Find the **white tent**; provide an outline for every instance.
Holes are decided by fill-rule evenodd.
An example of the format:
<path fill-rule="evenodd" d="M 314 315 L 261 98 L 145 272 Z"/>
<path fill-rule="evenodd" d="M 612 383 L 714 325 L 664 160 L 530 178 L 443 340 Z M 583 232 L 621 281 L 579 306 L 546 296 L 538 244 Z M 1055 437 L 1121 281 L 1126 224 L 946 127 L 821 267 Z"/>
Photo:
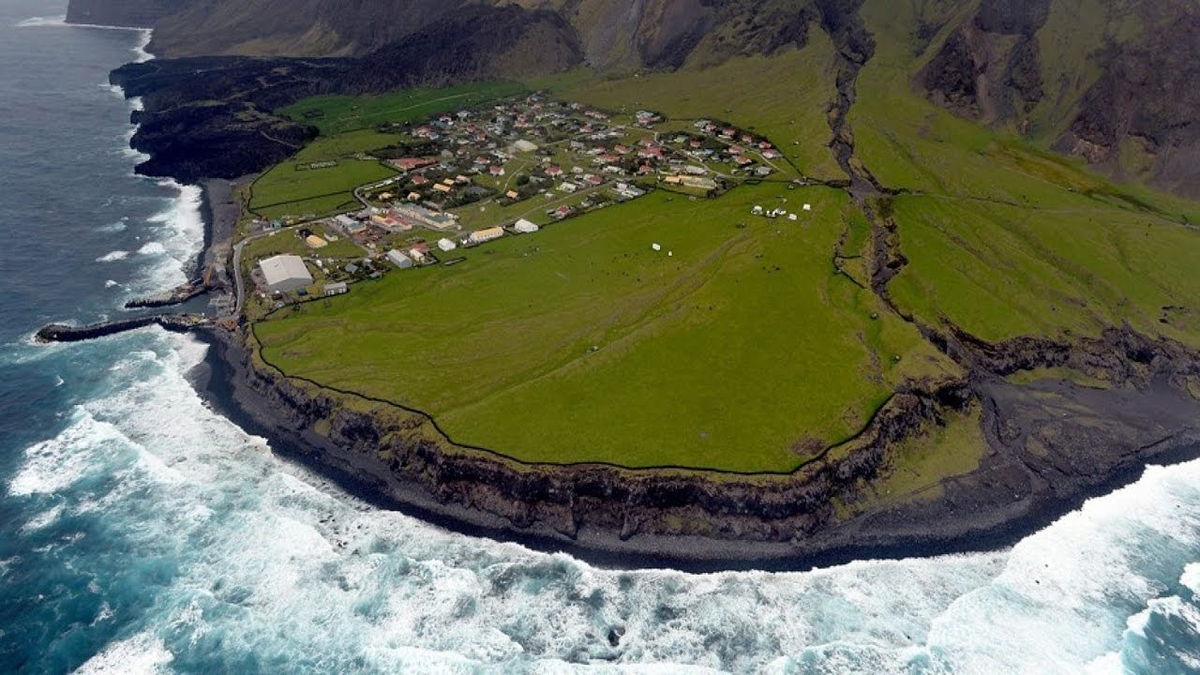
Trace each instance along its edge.
<path fill-rule="evenodd" d="M 531 221 L 523 218 L 516 222 L 513 228 L 515 232 L 524 234 L 536 232 L 539 230 L 539 226 Z"/>

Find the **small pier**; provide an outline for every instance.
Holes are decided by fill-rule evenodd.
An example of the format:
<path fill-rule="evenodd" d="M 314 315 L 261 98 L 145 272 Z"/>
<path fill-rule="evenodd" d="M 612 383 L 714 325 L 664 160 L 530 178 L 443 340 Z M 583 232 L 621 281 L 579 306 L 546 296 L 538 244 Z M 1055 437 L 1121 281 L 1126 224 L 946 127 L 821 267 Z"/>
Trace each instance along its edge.
<path fill-rule="evenodd" d="M 40 329 L 36 334 L 36 339 L 42 343 L 59 342 L 77 342 L 100 338 L 153 325 L 158 325 L 167 330 L 174 332 L 185 333 L 196 329 L 213 325 L 212 321 L 204 316 L 191 314 L 159 314 L 104 322 L 83 326 L 75 326 L 60 324 L 51 324 Z"/>
<path fill-rule="evenodd" d="M 131 300 L 124 304 L 126 309 L 160 308 L 179 305 L 208 292 L 214 288 L 210 276 L 207 272 L 203 278 L 194 279 L 168 292 L 152 296 Z"/>

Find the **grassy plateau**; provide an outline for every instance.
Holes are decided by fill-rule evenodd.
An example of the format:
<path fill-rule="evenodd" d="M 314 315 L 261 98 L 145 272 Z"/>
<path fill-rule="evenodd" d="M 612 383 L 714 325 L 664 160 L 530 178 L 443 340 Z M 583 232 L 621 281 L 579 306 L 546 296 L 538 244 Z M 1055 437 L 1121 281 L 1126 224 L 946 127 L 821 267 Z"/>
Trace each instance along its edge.
<path fill-rule="evenodd" d="M 1121 325 L 1200 347 L 1200 231 L 1200 205 L 1133 185 L 1119 185 L 1043 148 L 1071 101 L 1061 101 L 1027 138 L 955 117 L 912 90 L 913 77 L 929 58 L 910 42 L 918 29 L 904 6 L 872 2 L 863 11 L 877 51 L 857 77 L 857 102 L 849 114 L 857 161 L 897 196 L 868 198 L 895 228 L 895 244 L 907 261 L 886 289 L 899 314 L 868 289 L 873 225 L 845 191 L 771 183 L 740 186 L 718 199 L 694 199 L 662 192 L 465 251 L 463 264 L 389 274 L 330 301 L 287 308 L 254 325 L 264 358 L 290 375 L 425 411 L 457 443 L 485 447 L 527 462 L 606 462 L 631 467 L 679 466 L 741 472 L 786 472 L 857 432 L 901 384 L 960 372 L 919 333 L 917 324 L 940 329 L 950 323 L 989 341 L 1029 335 L 1069 340 Z M 623 112 L 649 107 L 681 121 L 698 118 L 728 121 L 769 137 L 803 175 L 845 179 L 830 150 L 829 105 L 836 99 L 837 53 L 816 29 L 806 47 L 769 57 L 735 58 L 717 67 L 612 79 L 576 72 L 528 84 L 563 98 Z M 374 99 L 313 99 L 286 111 L 320 126 L 325 136 L 258 180 L 251 207 L 266 215 L 329 213 L 350 200 L 354 185 L 392 175 L 389 169 L 353 156 L 395 141 L 361 127 L 417 119 L 506 93 L 506 84 L 442 92 L 410 92 Z M 983 455 L 977 409 L 892 452 L 883 478 L 857 510 L 895 503 L 902 495 L 936 495 L 940 479 L 972 470 Z M 464 207 L 462 216 L 491 224 L 545 208 L 543 199 L 505 207 Z M 753 205 L 797 211 L 803 201 L 815 207 L 795 222 L 751 216 Z M 1074 19 L 1055 13 L 1046 35 L 1067 35 Z M 298 170 L 300 164 L 336 159 L 335 168 Z M 1079 60 L 1074 41 L 1063 38 L 1064 58 Z M 1062 69 L 1047 58 L 1047 79 L 1063 77 Z"/>
<path fill-rule="evenodd" d="M 530 462 L 604 461 L 632 466 L 678 465 L 748 472 L 792 470 L 811 452 L 810 437 L 818 448 L 856 433 L 902 379 L 953 369 L 910 326 L 885 312 L 880 300 L 833 271 L 830 255 L 851 205 L 843 193 L 822 188 L 793 191 L 766 185 L 742 188 L 717 201 L 691 201 L 661 193 L 547 228 L 536 236 L 513 237 L 468 252 L 468 262 L 451 268 L 391 275 L 328 304 L 302 306 L 257 325 L 265 358 L 290 374 L 430 412 L 457 442 L 487 447 Z M 811 201 L 815 210 L 796 223 L 749 216 L 755 204 L 779 204 Z"/>

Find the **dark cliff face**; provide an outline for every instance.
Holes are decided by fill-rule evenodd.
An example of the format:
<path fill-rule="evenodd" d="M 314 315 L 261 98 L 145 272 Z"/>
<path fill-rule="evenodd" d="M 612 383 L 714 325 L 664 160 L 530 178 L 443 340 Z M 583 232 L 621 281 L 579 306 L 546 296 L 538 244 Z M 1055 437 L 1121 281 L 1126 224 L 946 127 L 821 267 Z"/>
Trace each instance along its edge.
<path fill-rule="evenodd" d="M 1124 179 L 1147 179 L 1160 186 L 1193 197 L 1200 197 L 1200 84 L 1200 6 L 1193 3 L 1167 1 L 1149 4 L 1141 10 L 1146 28 L 1137 40 L 1109 46 L 1097 56 L 1103 67 L 1101 76 L 1084 94 L 1077 117 L 1059 142 L 1059 149 L 1088 159 Z"/>
<path fill-rule="evenodd" d="M 1113 329 L 1099 338 L 1068 345 L 1037 339 L 990 344 L 956 331 L 930 338 L 969 370 L 969 379 L 924 384 L 899 391 L 858 438 L 789 475 L 744 477 L 683 471 L 634 471 L 587 465 L 560 467 L 521 465 L 483 452 L 451 446 L 421 416 L 397 410 L 364 411 L 259 363 L 238 343 L 223 333 L 214 346 L 223 402 L 235 404 L 234 417 L 271 436 L 273 447 L 330 470 L 391 505 L 466 532 L 510 538 L 551 550 L 566 549 L 598 562 L 638 563 L 627 555 L 647 556 L 642 564 L 694 567 L 808 567 L 862 556 L 912 555 L 1003 546 L 1076 507 L 1089 495 L 1134 480 L 1145 462 L 1185 460 L 1200 451 L 1194 427 L 1200 403 L 1186 392 L 1200 377 L 1200 356 L 1178 344 Z M 892 468 L 898 445 L 943 423 L 948 415 L 972 407 L 981 408 L 986 451 L 978 470 L 945 480 L 937 497 L 875 503 L 863 494 L 874 479 Z M 1109 382 L 1109 389 L 1086 389 L 1055 380 L 1014 386 L 998 376 L 1050 366 L 1076 369 Z"/>
<path fill-rule="evenodd" d="M 960 115 L 990 123 L 1000 123 L 1010 121 L 1031 112 L 1044 97 L 1041 69 L 1041 57 L 1037 36 L 1049 17 L 1051 0 L 985 0 L 974 17 L 954 30 L 936 51 L 932 59 L 919 75 L 920 84 L 928 92 L 930 99 Z"/>
<path fill-rule="evenodd" d="M 271 0 L 135 0 L 101 3 L 96 0 L 71 0 L 69 18 L 75 21 L 155 26 L 152 48 L 160 57 L 227 54 L 361 58 L 343 73 L 346 82 L 310 82 L 312 91 L 377 91 L 392 87 L 543 75 L 583 64 L 601 72 L 625 73 L 642 68 L 705 68 L 737 56 L 770 54 L 809 43 L 813 30 L 827 32 L 845 62 L 839 71 L 839 89 L 848 89 L 858 68 L 873 56 L 875 38 L 864 26 L 860 14 L 879 14 L 888 0 L 638 0 L 379 0 L 345 3 L 328 0 L 297 0 L 284 6 Z M 919 0 L 899 10 L 889 4 L 888 15 L 908 25 L 914 87 L 954 113 L 1031 138 L 1060 151 L 1081 156 L 1119 179 L 1143 181 L 1190 196 L 1200 196 L 1200 62 L 1200 9 L 1193 0 L 1108 0 L 1086 8 L 1055 0 Z M 282 101 L 301 87 L 266 95 Z M 839 101 L 837 113 L 843 116 L 854 98 Z M 1070 35 L 1072 22 L 1085 20 L 1078 35 Z M 280 129 L 288 144 L 296 131 Z M 258 100 L 259 112 L 271 109 Z"/>
<path fill-rule="evenodd" d="M 1069 56 L 1051 52 L 1060 46 L 1057 39 L 1046 40 L 1043 32 L 1057 4 L 1051 0 L 984 0 L 976 14 L 953 30 L 943 42 L 929 46 L 932 57 L 917 79 L 932 101 L 960 115 L 992 125 L 1007 126 L 1045 138 L 1060 151 L 1080 156 L 1119 179 L 1144 181 L 1187 196 L 1200 197 L 1200 90 L 1195 84 L 1200 73 L 1200 7 L 1187 0 L 1166 0 L 1150 3 L 1109 0 L 1096 8 L 1112 28 L 1091 36 L 1078 70 L 1055 82 L 1044 82 L 1047 63 Z M 1065 101 L 1068 118 L 1062 118 Z"/>
<path fill-rule="evenodd" d="M 315 129 L 272 115 L 272 111 L 309 96 L 325 94 L 370 94 L 410 87 L 444 85 L 457 82 L 505 79 L 522 75 L 545 74 L 570 68 L 582 59 L 569 27 L 556 14 L 512 8 L 474 7 L 364 58 L 298 59 L 260 59 L 244 57 L 216 57 L 158 60 L 125 66 L 113 72 L 110 80 L 124 89 L 127 96 L 144 98 L 144 112 L 133 115 L 139 126 L 132 145 L 152 158 L 137 167 L 139 174 L 171 177 L 190 184 L 204 178 L 232 178 L 260 171 L 288 158 L 317 134 Z"/>

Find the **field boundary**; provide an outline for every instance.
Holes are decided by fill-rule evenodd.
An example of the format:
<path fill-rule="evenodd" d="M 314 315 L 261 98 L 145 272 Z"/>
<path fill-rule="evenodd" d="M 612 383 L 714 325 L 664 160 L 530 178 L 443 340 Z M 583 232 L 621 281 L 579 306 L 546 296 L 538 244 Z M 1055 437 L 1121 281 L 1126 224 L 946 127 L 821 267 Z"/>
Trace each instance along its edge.
<path fill-rule="evenodd" d="M 284 378 L 305 383 L 314 387 L 378 404 L 386 405 L 423 418 L 448 442 L 456 448 L 483 453 L 504 461 L 531 468 L 577 468 L 600 467 L 638 473 L 649 473 L 671 471 L 715 475 L 749 477 L 786 477 L 795 475 L 812 465 L 825 459 L 830 452 L 851 442 L 865 434 L 875 423 L 879 416 L 891 403 L 899 392 L 893 391 L 872 412 L 860 429 L 825 447 L 818 453 L 802 461 L 790 471 L 742 471 L 678 465 L 658 465 L 637 467 L 602 461 L 568 462 L 530 462 L 493 449 L 456 441 L 437 421 L 433 415 L 425 411 L 393 401 L 320 383 L 309 378 L 287 374 L 282 368 L 269 360 L 263 352 L 263 344 L 256 332 L 258 322 L 254 322 L 249 325 L 256 344 L 254 348 L 260 361 Z M 284 307 L 264 314 L 264 320 Z M 322 298 L 315 298 L 300 304 L 322 301 Z"/>

